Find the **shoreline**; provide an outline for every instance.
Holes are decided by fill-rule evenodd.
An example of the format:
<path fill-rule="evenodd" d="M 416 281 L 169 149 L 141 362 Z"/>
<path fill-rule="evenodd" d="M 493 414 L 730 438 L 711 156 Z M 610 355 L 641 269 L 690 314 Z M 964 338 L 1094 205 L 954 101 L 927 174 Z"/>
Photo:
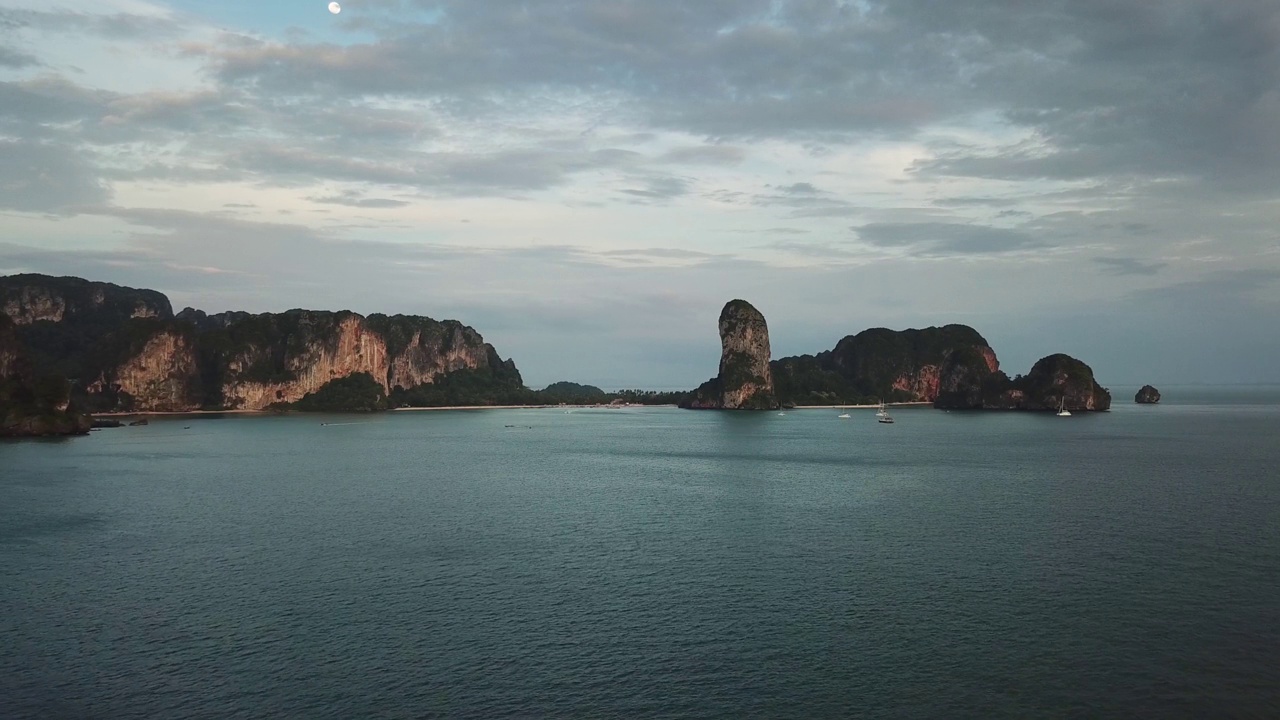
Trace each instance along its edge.
<path fill-rule="evenodd" d="M 643 407 L 678 407 L 674 404 L 649 405 L 637 404 L 614 405 L 604 404 L 557 404 L 555 405 L 496 405 L 409 407 L 391 408 L 387 412 L 407 412 L 430 411 L 457 410 L 519 409 L 623 409 Z"/>
<path fill-rule="evenodd" d="M 178 411 L 145 411 L 123 412 L 92 412 L 87 414 L 93 418 L 109 418 L 155 416 L 175 416 L 208 415 L 249 414 L 271 414 L 267 410 L 247 410 L 237 409 L 235 410 L 200 410 Z"/>
<path fill-rule="evenodd" d="M 677 404 L 630 404 L 620 405 L 598 404 L 557 404 L 553 405 L 470 405 L 392 408 L 382 411 L 359 413 L 353 411 L 313 412 L 233 409 L 227 410 L 149 411 L 88 413 L 92 418 L 169 417 L 205 415 L 313 415 L 336 414 L 374 414 L 381 412 L 473 411 L 478 410 L 586 409 L 672 408 L 678 408 Z M 855 404 L 851 405 L 798 405 L 788 409 L 800 410 L 817 409 L 832 409 L 845 410 L 878 408 L 880 404 Z M 932 406 L 932 402 L 922 401 L 885 403 L 885 407 Z"/>
<path fill-rule="evenodd" d="M 878 404 L 857 404 L 853 405 L 797 405 L 792 409 L 876 409 L 881 406 Z M 922 401 L 912 401 L 910 402 L 884 403 L 886 407 L 919 406 L 933 406 L 934 402 Z"/>
<path fill-rule="evenodd" d="M 390 408 L 384 411 L 363 412 L 353 411 L 314 412 L 294 411 L 252 410 L 239 409 L 229 410 L 152 411 L 116 412 L 102 412 L 88 413 L 91 418 L 153 417 L 207 415 L 305 415 L 348 414 L 372 415 L 382 412 L 403 412 L 469 410 L 532 409 L 622 409 L 645 407 L 678 407 L 674 404 L 652 405 L 633 404 L 625 405 L 592 404 L 584 405 L 490 405 L 411 407 Z"/>

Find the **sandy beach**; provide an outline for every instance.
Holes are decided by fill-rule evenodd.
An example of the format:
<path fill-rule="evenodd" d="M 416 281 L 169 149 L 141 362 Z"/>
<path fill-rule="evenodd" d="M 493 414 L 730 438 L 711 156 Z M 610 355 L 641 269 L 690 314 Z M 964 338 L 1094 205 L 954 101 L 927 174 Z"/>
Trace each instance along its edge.
<path fill-rule="evenodd" d="M 527 409 L 617 409 L 643 407 L 678 407 L 674 404 L 654 405 L 631 404 L 627 405 L 590 404 L 592 405 L 499 405 L 410 407 L 392 408 L 388 412 L 459 411 Z M 108 418 L 158 416 L 225 415 L 292 414 L 303 414 L 296 411 L 279 412 L 270 410 L 194 410 L 190 411 L 165 411 L 91 413 L 94 418 Z M 877 409 L 879 404 L 862 404 L 858 405 L 810 405 L 796 406 L 788 409 Z M 902 402 L 898 403 L 886 403 L 886 407 L 919 406 L 932 406 L 931 402 Z"/>
<path fill-rule="evenodd" d="M 795 406 L 794 409 L 875 409 L 879 408 L 879 404 L 860 404 L 858 405 L 811 405 Z M 923 401 L 912 402 L 885 403 L 885 407 L 920 406 L 933 406 L 932 402 Z"/>
<path fill-rule="evenodd" d="M 191 410 L 189 411 L 148 411 L 126 412 L 100 412 L 90 413 L 91 417 L 98 418 L 108 418 L 154 416 L 181 416 L 206 415 L 253 414 L 270 414 L 271 411 L 259 410 Z"/>
<path fill-rule="evenodd" d="M 636 404 L 620 405 L 600 404 L 578 405 L 557 405 L 495 405 L 471 406 L 410 407 L 392 408 L 392 412 L 434 411 L 447 410 L 482 410 L 505 409 L 618 409 L 642 407 L 677 407 L 673 404 L 663 405 L 646 405 Z"/>
<path fill-rule="evenodd" d="M 389 412 L 468 410 L 533 409 L 616 409 L 642 407 L 677 407 L 673 405 L 643 405 L 637 404 L 623 405 L 593 404 L 591 405 L 495 405 L 461 406 L 411 407 L 391 408 Z M 166 416 L 220 415 L 303 414 L 325 414 L 323 413 L 304 413 L 299 411 L 249 410 L 192 410 L 190 411 L 149 411 L 90 413 L 93 418 L 106 418 Z"/>

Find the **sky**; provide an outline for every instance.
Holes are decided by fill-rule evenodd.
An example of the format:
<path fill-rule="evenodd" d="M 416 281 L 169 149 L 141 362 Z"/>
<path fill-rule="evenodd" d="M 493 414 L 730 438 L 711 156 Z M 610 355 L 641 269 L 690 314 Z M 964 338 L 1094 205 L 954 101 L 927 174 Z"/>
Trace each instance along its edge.
<path fill-rule="evenodd" d="M 536 387 L 567 379 L 608 388 L 687 389 L 715 374 L 719 353 L 716 319 L 726 300 L 746 298 L 768 319 L 774 357 L 819 352 L 863 328 L 971 324 L 988 339 L 1011 376 L 1056 351 L 1087 361 L 1103 385 L 1280 382 L 1280 58 L 1280 4 L 1272 0 L 968 0 L 962 3 L 919 0 L 348 0 L 336 16 L 319 0 L 0 0 L 0 271 L 72 275 L 166 292 L 178 309 L 274 311 L 299 307 L 452 317 L 474 327 Z"/>

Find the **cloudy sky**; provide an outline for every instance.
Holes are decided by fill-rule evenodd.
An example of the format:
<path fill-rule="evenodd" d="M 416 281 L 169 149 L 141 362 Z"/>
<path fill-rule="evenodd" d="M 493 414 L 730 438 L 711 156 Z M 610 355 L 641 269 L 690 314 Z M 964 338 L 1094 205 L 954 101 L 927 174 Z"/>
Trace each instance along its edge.
<path fill-rule="evenodd" d="M 716 316 L 727 299 L 747 298 L 767 316 L 775 356 L 821 351 L 859 329 L 968 322 L 988 337 L 1011 375 L 1049 352 L 1066 351 L 1090 363 L 1104 384 L 1280 381 L 1280 32 L 1280 4 L 1272 0 L 703 0 L 348 0 L 335 17 L 321 0 L 0 0 L 0 274 L 28 271 L 73 275 L 165 291 L 177 306 L 274 312 L 294 307 L 411 313 L 463 320 L 516 360 L 530 386 L 567 378 L 608 387 L 690 388 L 716 371 Z"/>

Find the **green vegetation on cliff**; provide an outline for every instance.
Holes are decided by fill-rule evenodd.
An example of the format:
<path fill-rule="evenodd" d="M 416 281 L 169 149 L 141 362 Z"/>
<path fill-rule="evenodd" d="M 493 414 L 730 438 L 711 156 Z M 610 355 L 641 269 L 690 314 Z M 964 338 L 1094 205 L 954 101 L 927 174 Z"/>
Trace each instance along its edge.
<path fill-rule="evenodd" d="M 520 375 L 513 364 L 507 363 L 496 368 L 489 367 L 454 371 L 435 378 L 434 382 L 406 390 L 398 387 L 393 389 L 390 400 L 393 407 L 433 407 L 529 404 L 541 404 L 537 394 L 524 386 Z"/>
<path fill-rule="evenodd" d="M 569 403 L 599 403 L 611 401 L 611 396 L 598 387 L 565 381 L 553 383 L 537 393 L 548 403 L 546 404 Z"/>
<path fill-rule="evenodd" d="M 898 331 L 883 328 L 872 328 L 841 340 L 833 350 L 817 354 L 784 358 L 771 362 L 775 391 L 781 401 L 797 405 L 835 405 L 934 400 L 915 392 L 894 385 L 928 386 L 937 381 L 937 392 L 965 392 L 976 394 L 983 378 L 990 372 L 983 351 L 991 352 L 987 342 L 976 330 L 967 326 L 955 325 Z M 967 385 L 958 381 L 961 376 L 968 378 Z M 934 381 L 927 376 L 930 372 L 937 374 Z M 949 381 L 961 387 L 945 387 Z"/>
<path fill-rule="evenodd" d="M 984 382 L 981 407 L 985 409 L 1028 410 L 1056 410 L 1061 402 L 1070 411 L 1104 411 L 1110 409 L 1111 399 L 1109 391 L 1098 384 L 1090 367 L 1078 359 L 1059 353 L 1042 358 L 1036 362 L 1028 374 L 1011 379 L 1002 372 L 993 373 Z M 950 407 L 939 402 L 938 407 Z"/>
<path fill-rule="evenodd" d="M 369 373 L 358 373 L 328 382 L 317 392 L 309 393 L 295 403 L 276 406 L 273 409 L 288 409 L 305 412 L 374 412 L 388 409 L 388 399 L 381 385 Z"/>
<path fill-rule="evenodd" d="M 71 400 L 71 384 L 61 376 L 36 373 L 13 323 L 7 314 L 0 313 L 0 437 L 13 436 L 41 436 L 82 434 L 89 431 L 90 419 L 76 410 Z"/>

